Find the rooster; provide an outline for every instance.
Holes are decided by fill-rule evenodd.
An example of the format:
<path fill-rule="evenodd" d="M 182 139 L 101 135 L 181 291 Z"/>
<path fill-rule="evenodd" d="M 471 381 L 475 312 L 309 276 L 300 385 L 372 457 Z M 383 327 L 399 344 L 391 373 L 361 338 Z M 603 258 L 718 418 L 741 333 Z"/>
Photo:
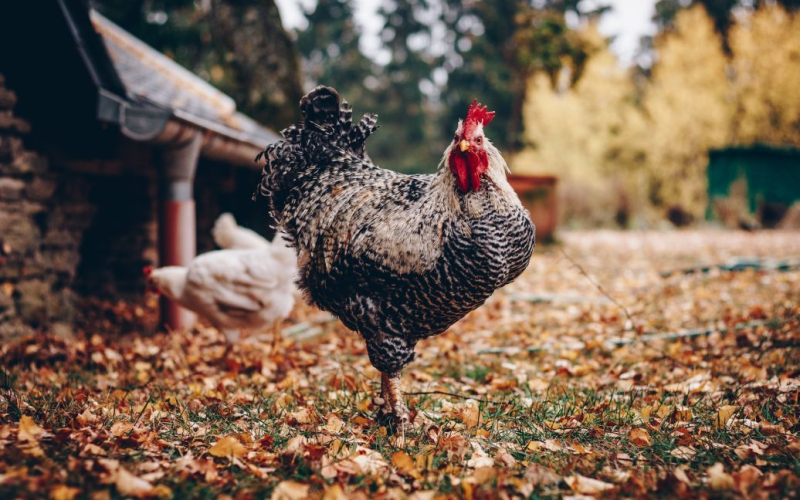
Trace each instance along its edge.
<path fill-rule="evenodd" d="M 252 231 L 238 226 L 230 214 L 224 214 L 216 223 L 213 233 L 216 243 L 226 249 L 209 252 L 196 257 L 186 266 L 170 266 L 154 269 L 148 266 L 145 270 L 148 287 L 153 292 L 162 293 L 179 304 L 203 316 L 226 337 L 228 349 L 239 340 L 241 329 L 262 330 L 270 327 L 274 328 L 274 344 L 278 339 L 277 327 L 290 313 L 294 305 L 296 262 L 294 252 L 280 235 L 271 243 Z"/>
<path fill-rule="evenodd" d="M 527 267 L 534 247 L 535 227 L 506 178 L 507 164 L 483 132 L 496 115 L 474 100 L 449 143 L 436 174 L 405 175 L 374 166 L 365 151 L 365 141 L 377 128 L 377 115 L 367 114 L 355 125 L 352 120 L 352 107 L 332 88 L 319 86 L 299 101 L 305 121 L 282 131 L 284 139 L 267 147 L 255 160 L 266 159 L 257 193 L 268 198 L 273 218 L 286 234 L 298 257 L 298 285 L 311 303 L 334 314 L 348 327 L 364 337 L 370 362 L 381 374 L 380 416 L 393 418 L 402 425 L 411 419 L 400 393 L 400 372 L 414 359 L 416 342 L 441 333 L 487 300 L 495 290 L 515 280 Z"/>

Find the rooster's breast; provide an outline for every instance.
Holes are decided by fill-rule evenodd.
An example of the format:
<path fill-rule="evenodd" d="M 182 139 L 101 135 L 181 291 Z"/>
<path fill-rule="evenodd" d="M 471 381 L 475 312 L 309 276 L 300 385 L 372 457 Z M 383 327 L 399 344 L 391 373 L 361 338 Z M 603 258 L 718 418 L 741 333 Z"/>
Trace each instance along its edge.
<path fill-rule="evenodd" d="M 383 333 L 389 333 L 416 340 L 440 333 L 471 311 L 483 304 L 495 290 L 517 277 L 527 266 L 533 244 L 533 227 L 522 209 L 505 214 L 489 213 L 484 217 L 470 221 L 469 231 L 463 231 L 463 222 L 450 222 L 443 232 L 448 235 L 442 242 L 433 265 L 423 271 L 401 272 L 397 262 L 382 260 L 378 251 L 357 256 L 348 255 L 325 272 L 308 269 L 301 276 L 301 286 L 318 306 L 335 314 L 350 328 L 359 332 L 367 339 Z"/>

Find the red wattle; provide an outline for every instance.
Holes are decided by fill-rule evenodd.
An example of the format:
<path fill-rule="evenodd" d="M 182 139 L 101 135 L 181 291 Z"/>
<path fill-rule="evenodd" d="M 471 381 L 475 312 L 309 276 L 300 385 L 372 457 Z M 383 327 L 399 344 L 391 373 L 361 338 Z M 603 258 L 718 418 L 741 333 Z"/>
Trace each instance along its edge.
<path fill-rule="evenodd" d="M 467 192 L 469 188 L 468 169 L 466 160 L 463 155 L 455 150 L 453 150 L 450 155 L 449 164 L 450 171 L 456 176 L 458 188 L 463 192 Z"/>
<path fill-rule="evenodd" d="M 458 188 L 463 192 L 477 191 L 480 186 L 480 177 L 488 168 L 488 157 L 485 151 L 471 152 L 473 151 L 461 152 L 454 150 L 450 154 L 449 163 L 449 168 L 456 175 Z"/>

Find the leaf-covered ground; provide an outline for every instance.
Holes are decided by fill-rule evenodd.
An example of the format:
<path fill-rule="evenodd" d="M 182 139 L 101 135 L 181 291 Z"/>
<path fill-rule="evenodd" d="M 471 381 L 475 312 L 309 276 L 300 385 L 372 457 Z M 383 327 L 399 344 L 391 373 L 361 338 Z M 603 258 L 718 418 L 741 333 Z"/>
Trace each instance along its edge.
<path fill-rule="evenodd" d="M 72 338 L 39 335 L 3 346 L 0 401 L 0 496 L 69 498 L 168 497 L 299 498 L 531 498 L 588 495 L 610 497 L 692 496 L 792 498 L 800 491 L 800 351 L 800 238 L 797 233 L 732 233 L 708 231 L 659 233 L 566 233 L 561 244 L 538 249 L 526 274 L 443 335 L 419 344 L 417 361 L 403 373 L 407 402 L 417 411 L 414 425 L 401 434 L 377 423 L 371 397 L 379 382 L 359 338 L 325 315 L 302 305 L 293 313 L 284 343 L 273 352 L 269 335 L 252 336 L 223 359 L 223 336 L 211 329 L 145 336 L 111 334 L 114 324 L 139 325 L 153 319 L 150 310 L 117 304 L 99 308 Z M 709 264 L 738 264 L 722 270 Z"/>

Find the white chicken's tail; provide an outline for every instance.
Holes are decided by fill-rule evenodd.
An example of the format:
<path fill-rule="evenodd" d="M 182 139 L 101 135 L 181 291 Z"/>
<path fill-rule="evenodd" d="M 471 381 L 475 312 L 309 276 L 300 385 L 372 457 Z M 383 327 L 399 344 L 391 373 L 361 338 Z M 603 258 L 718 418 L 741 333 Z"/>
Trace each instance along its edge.
<path fill-rule="evenodd" d="M 239 226 L 231 213 L 222 213 L 216 221 L 212 231 L 212 235 L 216 244 L 223 249 L 253 249 L 264 248 L 268 246 L 269 242 L 257 233 L 249 229 Z"/>

